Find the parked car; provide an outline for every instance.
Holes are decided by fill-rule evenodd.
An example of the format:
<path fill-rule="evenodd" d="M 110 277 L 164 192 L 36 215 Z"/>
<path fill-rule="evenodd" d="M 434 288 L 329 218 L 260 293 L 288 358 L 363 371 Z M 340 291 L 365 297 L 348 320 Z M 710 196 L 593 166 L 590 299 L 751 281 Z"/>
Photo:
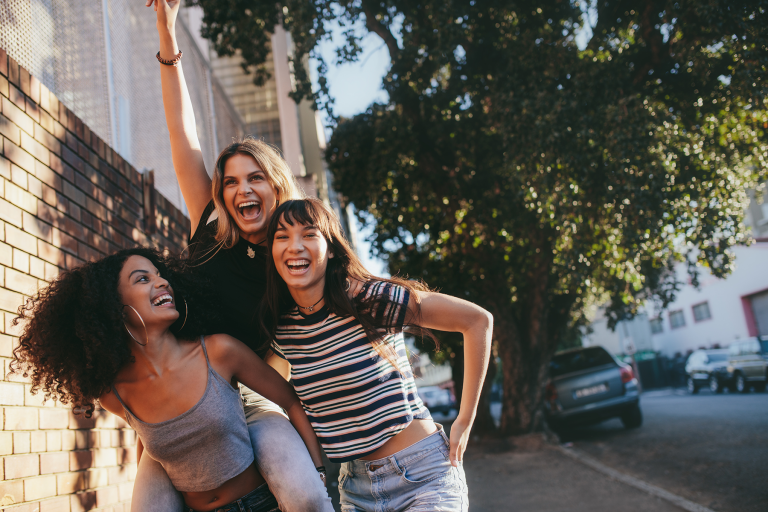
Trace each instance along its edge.
<path fill-rule="evenodd" d="M 630 366 L 617 360 L 602 347 L 595 346 L 568 350 L 556 353 L 549 365 L 550 380 L 545 389 L 545 415 L 550 426 L 555 430 L 562 430 L 570 426 L 592 424 L 616 417 L 620 418 L 626 428 L 638 428 L 642 423 L 642 418 L 637 381 Z"/>
<path fill-rule="evenodd" d="M 728 353 L 728 364 L 727 368 L 728 382 L 732 390 L 742 393 L 747 393 L 752 386 L 757 391 L 765 391 L 768 377 L 768 336 L 761 336 L 735 342 L 730 345 Z"/>
<path fill-rule="evenodd" d="M 700 389 L 705 387 L 709 388 L 712 393 L 721 393 L 729 380 L 727 369 L 728 363 L 728 350 L 724 349 L 715 349 L 707 350 L 701 349 L 695 351 L 689 356 L 685 366 L 687 388 L 689 393 L 696 394 Z"/>
<path fill-rule="evenodd" d="M 456 406 L 455 400 L 450 390 L 441 388 L 437 386 L 427 386 L 423 387 L 419 387 L 417 390 L 420 397 L 424 403 L 431 412 L 437 412 L 445 415 L 449 414 L 450 410 L 457 407 Z"/>

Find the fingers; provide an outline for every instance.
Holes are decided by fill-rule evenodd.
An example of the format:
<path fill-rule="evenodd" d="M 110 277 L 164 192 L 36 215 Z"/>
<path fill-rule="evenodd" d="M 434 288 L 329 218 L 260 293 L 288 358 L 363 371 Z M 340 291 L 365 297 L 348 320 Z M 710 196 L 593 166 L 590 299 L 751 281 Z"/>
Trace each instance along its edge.
<path fill-rule="evenodd" d="M 452 466 L 458 467 L 460 461 L 464 451 L 460 449 L 460 442 L 451 439 L 450 444 L 449 455 L 449 459 Z"/>

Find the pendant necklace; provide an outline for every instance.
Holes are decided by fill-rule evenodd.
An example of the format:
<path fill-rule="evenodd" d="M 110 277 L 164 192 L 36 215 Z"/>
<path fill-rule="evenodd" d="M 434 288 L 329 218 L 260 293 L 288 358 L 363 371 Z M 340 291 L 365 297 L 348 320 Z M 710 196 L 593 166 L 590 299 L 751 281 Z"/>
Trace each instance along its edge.
<path fill-rule="evenodd" d="M 297 305 L 300 309 L 304 309 L 310 311 L 308 312 L 312 312 L 314 308 L 317 304 L 323 300 L 324 296 L 321 296 L 321 297 L 317 302 L 312 305 L 307 307 L 301 306 L 297 304 Z"/>

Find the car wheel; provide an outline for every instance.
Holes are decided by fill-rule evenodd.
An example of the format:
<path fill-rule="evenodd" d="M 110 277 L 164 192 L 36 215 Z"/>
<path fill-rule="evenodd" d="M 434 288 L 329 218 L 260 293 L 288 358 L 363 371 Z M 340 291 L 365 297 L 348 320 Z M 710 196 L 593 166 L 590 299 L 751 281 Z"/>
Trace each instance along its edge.
<path fill-rule="evenodd" d="M 735 382 L 734 386 L 736 391 L 740 393 L 749 393 L 749 386 L 744 376 L 740 373 L 735 376 Z"/>
<path fill-rule="evenodd" d="M 690 394 L 697 394 L 699 390 L 699 389 L 694 380 L 692 377 L 688 377 L 687 382 L 687 389 Z"/>
<path fill-rule="evenodd" d="M 632 429 L 640 427 L 642 424 L 643 419 L 641 410 L 638 403 L 630 409 L 623 414 L 622 414 L 620 418 L 625 428 Z"/>
<path fill-rule="evenodd" d="M 709 388 L 712 393 L 722 393 L 723 389 L 723 388 L 718 378 L 714 376 L 711 376 L 709 380 Z"/>

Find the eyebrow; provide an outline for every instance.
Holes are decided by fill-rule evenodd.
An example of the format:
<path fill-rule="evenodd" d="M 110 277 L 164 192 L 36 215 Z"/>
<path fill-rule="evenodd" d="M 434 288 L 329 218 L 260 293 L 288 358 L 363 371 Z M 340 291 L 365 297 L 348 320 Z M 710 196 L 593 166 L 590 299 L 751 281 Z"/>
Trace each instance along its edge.
<path fill-rule="evenodd" d="M 129 274 L 129 278 L 130 278 L 136 273 L 144 273 L 148 274 L 151 273 L 150 271 L 142 269 L 136 269 Z M 158 272 L 159 275 L 159 269 L 157 272 Z"/>

